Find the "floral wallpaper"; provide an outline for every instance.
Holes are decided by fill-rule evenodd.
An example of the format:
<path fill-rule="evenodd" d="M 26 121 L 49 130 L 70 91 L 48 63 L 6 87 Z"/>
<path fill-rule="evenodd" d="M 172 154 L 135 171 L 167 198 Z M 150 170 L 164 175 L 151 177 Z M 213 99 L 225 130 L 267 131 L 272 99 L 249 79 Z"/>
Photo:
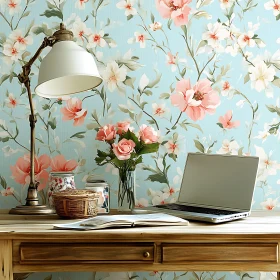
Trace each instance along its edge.
<path fill-rule="evenodd" d="M 117 207 L 117 170 L 108 164 L 100 168 L 94 161 L 97 149 L 106 149 L 106 144 L 95 139 L 98 128 L 124 121 L 137 129 L 143 124 L 151 126 L 160 136 L 161 145 L 157 153 L 143 156 L 143 162 L 137 169 L 137 207 L 174 201 L 177 197 L 187 152 L 249 155 L 260 156 L 260 161 L 253 208 L 274 211 L 279 210 L 280 164 L 280 35 L 280 0 L 115 0 L 0 0 L 0 89 L 0 125 L 1 157 L 0 168 L 1 208 L 11 208 L 24 201 L 29 180 L 29 107 L 25 88 L 16 80 L 21 67 L 35 52 L 45 36 L 51 36 L 62 21 L 73 31 L 76 43 L 87 49 L 95 58 L 104 81 L 97 89 L 60 99 L 46 99 L 33 95 L 37 118 L 36 133 L 36 161 L 35 168 L 36 178 L 39 182 L 40 198 L 43 203 L 47 202 L 48 179 L 50 171 L 65 171 L 74 170 L 77 187 L 82 189 L 89 174 L 103 175 L 111 187 L 111 206 Z M 84 279 L 210 279 L 215 280 L 234 279 L 276 279 L 275 274 L 256 272 L 155 272 L 91 273 L 82 274 Z M 81 279 L 81 273 L 38 273 L 29 275 L 28 279 Z M 36 85 L 40 61 L 49 50 L 45 50 L 32 67 L 31 78 L 32 91 Z"/>

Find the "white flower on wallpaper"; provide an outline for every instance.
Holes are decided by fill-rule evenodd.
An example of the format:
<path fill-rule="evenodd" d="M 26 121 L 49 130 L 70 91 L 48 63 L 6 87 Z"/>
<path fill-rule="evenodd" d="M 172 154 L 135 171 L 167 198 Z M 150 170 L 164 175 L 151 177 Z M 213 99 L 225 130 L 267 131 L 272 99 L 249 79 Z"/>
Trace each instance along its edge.
<path fill-rule="evenodd" d="M 231 8 L 232 6 L 235 2 L 235 0 L 219 0 L 221 9 L 223 9 L 223 10 Z"/>
<path fill-rule="evenodd" d="M 216 152 L 219 154 L 228 154 L 237 155 L 239 150 L 240 146 L 237 142 L 236 140 L 232 140 L 224 139 L 222 143 L 222 144 L 221 148 Z"/>
<path fill-rule="evenodd" d="M 264 90 L 268 88 L 270 82 L 274 80 L 275 73 L 276 73 L 273 67 L 268 67 L 265 63 L 264 61 L 255 61 L 255 62 L 254 66 L 249 66 L 248 70 L 250 74 L 249 74 L 251 82 L 251 87 L 258 91 L 259 92 Z M 268 97 L 274 97 L 270 95 L 272 94 L 268 94 Z"/>
<path fill-rule="evenodd" d="M 280 1 L 278 0 L 271 0 L 267 2 L 264 5 L 265 9 L 268 10 L 273 10 L 273 14 L 276 18 L 280 13 Z"/>
<path fill-rule="evenodd" d="M 278 205 L 278 198 L 275 199 L 269 198 L 265 201 L 261 202 L 261 205 L 264 210 L 266 210 L 270 211 L 277 207 Z"/>
<path fill-rule="evenodd" d="M 264 181 L 266 180 L 268 176 L 275 175 L 277 174 L 277 172 L 280 168 L 280 164 L 274 158 L 274 156 L 272 152 L 266 153 L 263 148 L 255 145 L 256 152 L 256 156 L 260 157 L 259 158 L 259 163 L 257 180 L 260 181 Z"/>
<path fill-rule="evenodd" d="M 91 33 L 93 34 L 89 35 L 88 40 L 87 48 L 94 48 L 98 46 L 102 48 L 106 46 L 107 44 L 103 37 L 104 37 L 104 31 L 102 30 L 98 31 L 100 32 Z"/>
<path fill-rule="evenodd" d="M 112 92 L 117 89 L 118 91 L 123 92 L 124 92 L 125 88 L 125 86 L 123 83 L 126 78 L 127 71 L 125 67 L 122 65 L 120 68 L 119 65 L 115 62 L 117 61 L 113 61 L 109 63 L 108 63 L 104 72 L 102 76 L 107 86 L 109 91 Z"/>
<path fill-rule="evenodd" d="M 76 8 L 81 9 L 82 9 L 82 10 L 86 8 L 86 3 L 90 0 L 76 0 L 75 5 Z"/>
<path fill-rule="evenodd" d="M 86 38 L 92 33 L 90 28 L 87 27 L 85 23 L 80 19 L 82 18 L 77 17 L 74 22 L 73 25 L 72 29 L 74 36 L 79 44 L 84 44 L 82 43 L 86 42 Z"/>
<path fill-rule="evenodd" d="M 137 14 L 137 11 L 134 6 L 135 4 L 135 0 L 123 0 L 121 1 L 116 4 L 117 8 L 125 10 L 125 14 L 126 16 L 130 16 L 130 15 L 132 16 Z"/>

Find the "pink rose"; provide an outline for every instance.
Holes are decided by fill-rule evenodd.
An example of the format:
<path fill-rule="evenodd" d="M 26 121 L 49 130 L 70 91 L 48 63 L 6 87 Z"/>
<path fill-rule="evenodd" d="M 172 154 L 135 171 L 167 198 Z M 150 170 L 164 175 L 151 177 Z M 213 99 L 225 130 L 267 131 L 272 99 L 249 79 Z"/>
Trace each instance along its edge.
<path fill-rule="evenodd" d="M 65 107 L 61 108 L 61 113 L 63 114 L 63 118 L 61 118 L 65 121 L 74 119 L 74 124 L 72 125 L 77 126 L 82 125 L 87 114 L 87 110 L 82 108 L 82 102 L 80 99 L 76 98 L 72 98 L 67 100 L 66 105 Z"/>
<path fill-rule="evenodd" d="M 129 128 L 130 131 L 133 131 L 133 129 L 134 128 L 130 127 L 130 122 L 126 121 L 122 121 L 124 122 L 117 122 L 116 126 L 117 130 L 117 132 L 116 133 L 120 135 L 124 132 L 127 132 Z"/>
<path fill-rule="evenodd" d="M 100 127 L 98 131 L 95 139 L 101 141 L 110 141 L 114 139 L 115 139 L 116 135 L 116 130 L 114 125 L 109 124 L 102 127 Z"/>
<path fill-rule="evenodd" d="M 126 160 L 130 158 L 131 154 L 134 150 L 135 145 L 134 141 L 123 138 L 118 144 L 113 144 L 113 151 L 116 156 L 119 160 Z"/>
<path fill-rule="evenodd" d="M 66 160 L 64 156 L 62 155 L 58 155 L 51 159 L 51 168 L 53 172 L 66 172 L 73 171 L 78 165 L 77 161 L 75 160 Z"/>
<path fill-rule="evenodd" d="M 30 180 L 30 156 L 29 154 L 19 158 L 18 159 L 15 165 L 16 166 L 11 166 L 10 168 L 12 172 L 12 177 L 17 183 L 22 184 L 29 184 Z M 39 182 L 40 183 L 38 189 L 38 190 L 42 190 L 46 185 L 48 181 L 48 177 L 49 175 L 47 171 L 45 170 L 49 167 L 50 163 L 50 159 L 48 155 L 44 154 L 39 157 L 39 158 L 35 156 L 34 164 L 35 174 L 35 180 Z"/>
<path fill-rule="evenodd" d="M 159 138 L 158 134 L 154 129 L 153 127 L 148 126 L 144 124 L 140 126 L 140 129 L 139 134 L 140 138 L 145 144 L 149 144 L 158 142 Z"/>

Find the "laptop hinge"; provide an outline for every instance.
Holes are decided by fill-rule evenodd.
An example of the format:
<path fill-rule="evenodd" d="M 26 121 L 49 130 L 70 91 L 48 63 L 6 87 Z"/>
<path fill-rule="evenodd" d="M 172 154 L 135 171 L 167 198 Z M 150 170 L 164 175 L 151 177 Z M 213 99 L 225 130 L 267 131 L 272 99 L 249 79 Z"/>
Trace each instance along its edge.
<path fill-rule="evenodd" d="M 191 206 L 198 207 L 214 209 L 225 210 L 239 212 L 248 212 L 251 210 L 249 209 L 241 209 L 225 207 L 209 205 L 197 204 L 193 203 L 189 203 L 177 201 L 178 202 L 174 202 L 176 203 L 187 206 Z"/>

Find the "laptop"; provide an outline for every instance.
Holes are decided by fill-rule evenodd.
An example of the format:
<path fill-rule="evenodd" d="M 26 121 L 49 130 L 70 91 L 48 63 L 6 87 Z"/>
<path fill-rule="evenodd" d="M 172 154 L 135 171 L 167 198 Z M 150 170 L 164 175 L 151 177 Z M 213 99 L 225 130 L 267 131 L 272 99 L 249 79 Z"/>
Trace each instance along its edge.
<path fill-rule="evenodd" d="M 258 167 L 259 158 L 252 156 L 220 155 L 214 154 L 189 153 L 187 158 L 177 203 L 163 204 L 143 208 L 141 209 L 152 211 L 168 213 L 192 220 L 197 220 L 215 223 L 219 223 L 244 218 L 250 215 L 251 206 Z"/>

